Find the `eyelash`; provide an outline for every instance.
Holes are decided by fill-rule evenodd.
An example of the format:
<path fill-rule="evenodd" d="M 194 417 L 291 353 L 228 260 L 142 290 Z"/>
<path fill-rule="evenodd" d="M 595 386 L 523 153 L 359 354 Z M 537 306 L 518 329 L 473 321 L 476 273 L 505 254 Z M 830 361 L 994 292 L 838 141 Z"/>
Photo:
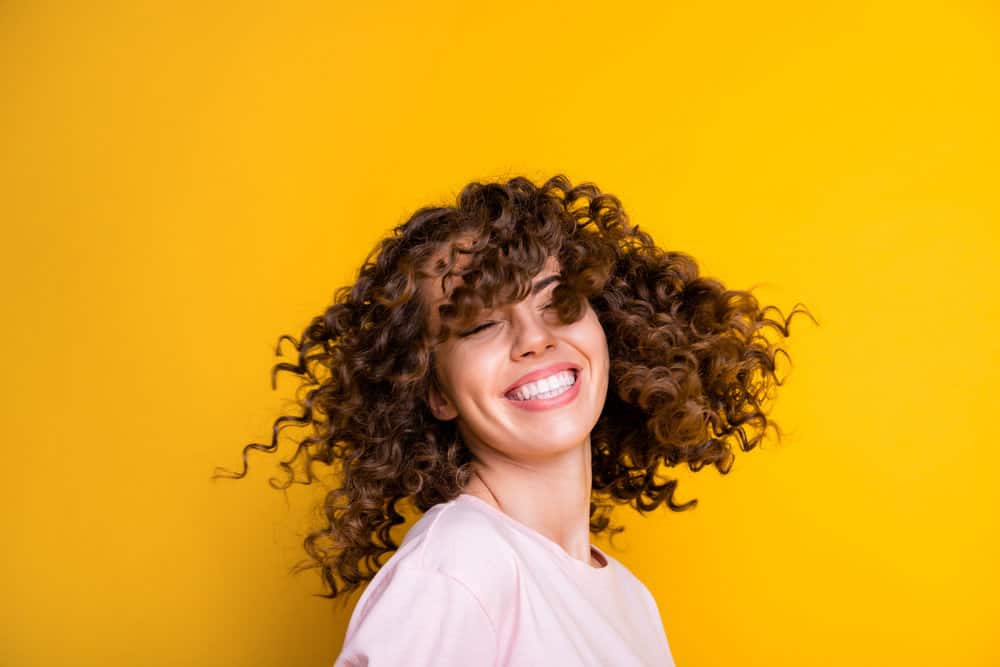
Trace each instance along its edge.
<path fill-rule="evenodd" d="M 483 323 L 472 329 L 459 335 L 462 337 L 468 337 L 473 335 L 481 331 L 491 327 L 491 326 L 496 323 L 491 321 Z"/>
<path fill-rule="evenodd" d="M 487 321 L 479 325 L 468 331 L 461 333 L 459 337 L 468 337 L 493 326 L 497 322 L 493 321 Z M 541 308 L 546 311 L 553 306 L 553 302 L 550 302 Z"/>

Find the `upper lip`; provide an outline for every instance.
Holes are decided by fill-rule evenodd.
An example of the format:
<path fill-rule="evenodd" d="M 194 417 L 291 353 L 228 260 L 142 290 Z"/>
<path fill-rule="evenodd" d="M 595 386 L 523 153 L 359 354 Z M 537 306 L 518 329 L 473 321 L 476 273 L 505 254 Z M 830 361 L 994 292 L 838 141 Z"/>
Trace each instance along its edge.
<path fill-rule="evenodd" d="M 520 378 L 503 392 L 505 395 L 513 391 L 523 385 L 559 372 L 565 370 L 570 369 L 578 372 L 580 368 L 578 365 L 568 362 L 559 362 L 536 370 L 528 373 Z"/>

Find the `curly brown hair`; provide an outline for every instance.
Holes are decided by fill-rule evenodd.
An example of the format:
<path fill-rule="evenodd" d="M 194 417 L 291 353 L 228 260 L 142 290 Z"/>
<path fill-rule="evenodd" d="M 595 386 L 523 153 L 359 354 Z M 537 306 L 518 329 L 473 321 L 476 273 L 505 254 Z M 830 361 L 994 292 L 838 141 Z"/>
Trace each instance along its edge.
<path fill-rule="evenodd" d="M 412 503 L 421 513 L 460 494 L 472 474 L 473 460 L 453 421 L 436 420 L 427 405 L 436 345 L 490 306 L 520 302 L 530 291 L 531 281 L 549 256 L 557 256 L 563 271 L 552 302 L 562 322 L 577 321 L 588 299 L 604 330 L 610 354 L 609 389 L 603 410 L 591 434 L 592 468 L 591 533 L 623 531 L 610 525 L 610 511 L 623 503 L 645 513 L 664 505 L 675 511 L 691 510 L 698 501 L 675 502 L 676 479 L 662 478 L 658 468 L 686 463 L 693 472 L 710 463 L 725 475 L 733 465 L 733 441 L 745 452 L 755 448 L 769 428 L 782 435 L 763 410 L 779 381 L 774 368 L 779 349 L 764 335 L 769 329 L 787 338 L 794 314 L 810 314 L 798 303 L 786 319 L 775 306 L 762 307 L 749 291 L 728 290 L 718 281 L 701 275 L 692 256 L 658 248 L 651 237 L 630 222 L 618 198 L 587 182 L 574 186 L 560 174 L 539 186 L 520 176 L 501 183 L 472 183 L 463 188 L 454 206 L 421 208 L 377 245 L 365 261 L 354 284 L 336 291 L 333 303 L 309 323 L 298 340 L 286 334 L 278 338 L 277 355 L 287 339 L 298 352 L 297 363 L 277 363 L 272 370 L 272 387 L 283 370 L 299 380 L 297 402 L 302 414 L 279 416 L 273 423 L 271 443 L 244 446 L 242 472 L 219 471 L 234 479 L 246 476 L 250 449 L 276 453 L 279 435 L 285 427 L 311 427 L 290 458 L 280 462 L 288 477 L 275 488 L 317 481 L 312 464 L 325 463 L 336 479 L 321 505 L 328 526 L 307 535 L 303 545 L 310 558 L 297 569 L 320 568 L 331 598 L 356 589 L 371 578 L 398 547 L 389 530 L 404 522 L 400 503 Z M 459 279 L 439 309 L 440 330 L 432 335 L 428 325 L 429 307 L 418 286 L 428 278 Z M 305 480 L 296 479 L 295 462 L 305 469 Z M 447 261 L 429 262 L 444 247 Z"/>

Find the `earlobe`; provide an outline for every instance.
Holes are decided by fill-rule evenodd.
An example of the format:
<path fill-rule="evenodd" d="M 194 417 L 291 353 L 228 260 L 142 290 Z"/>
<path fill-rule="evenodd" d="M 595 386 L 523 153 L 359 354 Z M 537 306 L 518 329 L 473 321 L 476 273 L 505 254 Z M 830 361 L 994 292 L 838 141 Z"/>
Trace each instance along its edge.
<path fill-rule="evenodd" d="M 438 419 L 442 421 L 449 421 L 457 418 L 457 410 L 449 399 L 439 387 L 436 380 L 432 380 L 428 392 L 427 402 L 433 415 Z"/>

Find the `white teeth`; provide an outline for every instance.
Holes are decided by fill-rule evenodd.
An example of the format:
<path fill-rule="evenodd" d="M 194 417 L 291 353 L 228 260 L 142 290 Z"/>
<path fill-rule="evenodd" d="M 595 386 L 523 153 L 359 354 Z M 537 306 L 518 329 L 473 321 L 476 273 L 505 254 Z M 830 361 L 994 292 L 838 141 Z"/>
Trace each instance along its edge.
<path fill-rule="evenodd" d="M 515 400 L 527 400 L 552 398 L 563 393 L 575 384 L 576 375 L 573 371 L 568 370 L 559 372 L 548 377 L 522 386 L 513 391 L 509 396 Z"/>

